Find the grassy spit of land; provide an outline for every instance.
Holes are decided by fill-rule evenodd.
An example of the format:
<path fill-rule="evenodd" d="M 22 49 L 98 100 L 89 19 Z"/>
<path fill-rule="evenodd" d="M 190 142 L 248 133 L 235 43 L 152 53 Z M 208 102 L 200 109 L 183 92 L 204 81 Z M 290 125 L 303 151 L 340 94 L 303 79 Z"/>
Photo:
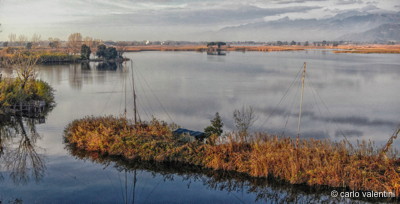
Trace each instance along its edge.
<path fill-rule="evenodd" d="M 335 142 L 328 140 L 301 139 L 297 141 L 290 138 L 282 138 L 265 134 L 258 134 L 257 139 L 250 143 L 232 141 L 225 144 L 213 145 L 205 144 L 197 141 L 193 142 L 187 142 L 179 136 L 173 135 L 168 125 L 155 119 L 148 123 L 134 124 L 125 118 L 107 117 L 87 117 L 83 119 L 73 121 L 65 130 L 65 142 L 81 150 L 92 152 L 97 152 L 104 155 L 119 156 L 129 160 L 137 159 L 146 161 L 169 162 L 177 162 L 200 166 L 204 168 L 219 170 L 233 171 L 247 174 L 253 177 L 273 177 L 287 181 L 293 184 L 306 184 L 312 186 L 324 186 L 337 187 L 360 191 L 384 191 L 395 192 L 399 197 L 400 189 L 400 161 L 394 153 L 387 157 L 382 155 L 379 150 L 370 143 L 360 142 L 356 147 L 350 147 L 346 142 Z"/>

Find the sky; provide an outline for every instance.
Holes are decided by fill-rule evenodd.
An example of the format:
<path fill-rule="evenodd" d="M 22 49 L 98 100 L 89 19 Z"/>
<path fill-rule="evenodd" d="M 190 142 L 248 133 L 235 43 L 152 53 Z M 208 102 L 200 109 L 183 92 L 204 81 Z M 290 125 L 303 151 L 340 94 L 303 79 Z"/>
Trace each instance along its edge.
<path fill-rule="evenodd" d="M 111 1 L 101 0 L 0 0 L 0 20 L 1 26 L 0 41 L 7 41 L 9 33 L 22 34 L 30 37 L 35 33 L 40 34 L 44 40 L 50 37 L 57 37 L 64 40 L 72 33 L 79 32 L 83 35 L 105 40 L 123 41 L 144 40 L 189 40 L 193 41 L 206 40 L 218 40 L 206 33 L 215 32 L 225 27 L 236 26 L 265 21 L 272 21 L 287 17 L 291 19 L 317 19 L 328 18 L 340 13 L 352 11 L 371 12 L 398 12 L 400 8 L 400 1 L 396 0 L 217 0 L 115 0 Z"/>

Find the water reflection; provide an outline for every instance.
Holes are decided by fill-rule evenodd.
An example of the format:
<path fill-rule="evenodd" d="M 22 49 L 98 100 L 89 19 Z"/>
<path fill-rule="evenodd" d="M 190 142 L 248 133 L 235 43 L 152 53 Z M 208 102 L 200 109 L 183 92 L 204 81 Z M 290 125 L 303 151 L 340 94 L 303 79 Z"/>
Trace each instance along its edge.
<path fill-rule="evenodd" d="M 116 71 L 117 69 L 122 67 L 122 64 L 121 63 L 109 62 L 101 62 L 96 65 L 96 69 L 99 70 L 101 70 Z"/>
<path fill-rule="evenodd" d="M 215 191 L 224 191 L 229 193 L 238 192 L 255 195 L 254 203 L 316 203 L 355 202 L 350 200 L 341 198 L 332 198 L 330 195 L 331 190 L 323 187 L 310 187 L 303 185 L 292 185 L 270 178 L 254 178 L 241 173 L 221 171 L 215 171 L 201 168 L 197 166 L 187 165 L 179 163 L 165 163 L 138 161 L 127 161 L 117 157 L 111 157 L 98 154 L 99 153 L 82 151 L 70 146 L 66 146 L 70 154 L 79 159 L 86 160 L 102 165 L 105 167 L 112 166 L 125 175 L 124 187 L 121 191 L 125 203 L 142 203 L 146 201 L 145 195 L 137 194 L 141 192 L 136 190 L 137 186 L 137 181 L 141 179 L 137 172 L 145 171 L 149 172 L 155 177 L 162 177 L 164 182 L 180 179 L 187 184 L 187 188 L 190 189 L 192 184 L 196 183 L 200 183 L 210 190 Z M 236 198 L 240 201 L 240 198 Z"/>
<path fill-rule="evenodd" d="M 0 170 L 8 172 L 11 179 L 15 184 L 26 184 L 32 180 L 39 182 L 45 174 L 46 167 L 43 154 L 38 153 L 43 150 L 43 149 L 36 145 L 37 142 L 40 136 L 36 130 L 36 124 L 44 123 L 43 118 L 30 118 L 19 116 L 6 116 L 2 115 L 0 119 Z M 0 176 L 4 179 L 3 175 Z"/>

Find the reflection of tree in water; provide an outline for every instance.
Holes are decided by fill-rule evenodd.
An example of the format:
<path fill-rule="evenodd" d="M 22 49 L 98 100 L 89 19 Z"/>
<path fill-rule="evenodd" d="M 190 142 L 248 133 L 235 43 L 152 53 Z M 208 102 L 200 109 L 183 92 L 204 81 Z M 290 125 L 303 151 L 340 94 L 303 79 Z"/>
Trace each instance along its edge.
<path fill-rule="evenodd" d="M 71 64 L 69 68 L 69 84 L 70 84 L 72 88 L 79 90 L 82 88 L 82 75 L 81 66 L 78 66 L 78 64 Z"/>
<path fill-rule="evenodd" d="M 10 172 L 10 177 L 15 184 L 27 184 L 32 178 L 38 183 L 43 177 L 46 169 L 44 160 L 42 155 L 37 152 L 40 148 L 35 145 L 40 136 L 36 130 L 36 124 L 42 122 L 42 119 L 26 118 L 19 116 L 3 116 L 0 120 L 0 149 L 1 151 L 0 156 L 1 170 L 8 171 Z"/>
<path fill-rule="evenodd" d="M 105 70 L 116 71 L 117 69 L 122 67 L 122 64 L 121 63 L 109 62 L 102 62 L 96 65 L 96 67 L 97 70 Z"/>
<path fill-rule="evenodd" d="M 87 160 L 87 159 L 105 166 L 113 165 L 121 172 L 126 171 L 132 173 L 135 177 L 137 170 L 151 171 L 154 177 L 158 175 L 163 177 L 165 181 L 169 180 L 173 180 L 177 177 L 182 178 L 186 182 L 189 189 L 192 182 L 201 182 L 210 189 L 215 190 L 231 192 L 244 192 L 256 195 L 256 198 L 254 202 L 281 203 L 318 203 L 325 202 L 329 203 L 346 202 L 355 202 L 338 198 L 332 198 L 330 195 L 331 189 L 312 187 L 301 185 L 290 185 L 284 182 L 271 178 L 254 178 L 241 173 L 221 171 L 209 170 L 196 166 L 177 163 L 163 163 L 139 161 L 133 162 L 120 159 L 122 158 L 104 156 L 94 152 L 84 152 L 68 145 L 67 148 L 73 156 L 80 159 Z M 136 182 L 131 183 L 136 185 Z"/>

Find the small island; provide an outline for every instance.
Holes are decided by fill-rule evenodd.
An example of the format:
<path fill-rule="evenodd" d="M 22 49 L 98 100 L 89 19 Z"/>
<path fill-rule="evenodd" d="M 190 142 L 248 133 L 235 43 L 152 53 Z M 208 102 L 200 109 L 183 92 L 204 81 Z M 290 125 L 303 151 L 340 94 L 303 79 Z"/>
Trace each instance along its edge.
<path fill-rule="evenodd" d="M 265 133 L 257 133 L 249 140 L 249 134 L 243 129 L 238 132 L 226 134 L 229 142 L 219 143 L 217 139 L 221 134 L 217 118 L 211 121 L 212 125 L 204 130 L 209 130 L 205 137 L 189 140 L 187 135 L 174 134 L 172 126 L 156 119 L 149 122 L 134 122 L 125 118 L 108 116 L 106 117 L 88 117 L 73 121 L 65 130 L 65 141 L 67 145 L 80 151 L 97 153 L 104 156 L 120 157 L 129 161 L 146 161 L 166 163 L 178 165 L 183 164 L 197 166 L 208 169 L 243 173 L 255 178 L 271 178 L 284 181 L 293 184 L 305 184 L 310 186 L 348 189 L 356 191 L 371 191 L 399 193 L 400 171 L 400 161 L 390 154 L 389 149 L 400 130 L 395 133 L 384 148 L 380 149 L 367 142 L 363 141 L 355 147 L 346 141 L 335 142 L 328 140 L 306 139 L 273 136 Z"/>
<path fill-rule="evenodd" d="M 13 55 L 10 61 L 10 66 L 16 70 L 17 76 L 16 78 L 4 77 L 0 74 L 0 114 L 3 115 L 7 114 L 18 115 L 28 115 L 34 117 L 41 115 L 53 107 L 55 103 L 54 100 L 54 91 L 48 83 L 36 79 L 36 71 L 35 66 L 39 59 L 37 55 L 26 53 L 20 53 L 20 52 Z"/>

